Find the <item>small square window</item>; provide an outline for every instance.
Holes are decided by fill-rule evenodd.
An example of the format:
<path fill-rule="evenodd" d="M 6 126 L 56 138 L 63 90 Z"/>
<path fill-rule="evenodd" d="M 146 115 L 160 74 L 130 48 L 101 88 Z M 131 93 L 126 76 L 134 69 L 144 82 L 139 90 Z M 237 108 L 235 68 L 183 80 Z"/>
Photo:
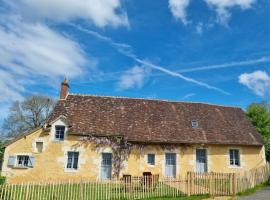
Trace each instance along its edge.
<path fill-rule="evenodd" d="M 147 161 L 148 164 L 151 165 L 155 165 L 155 154 L 148 154 Z"/>
<path fill-rule="evenodd" d="M 198 126 L 198 121 L 196 120 L 192 120 L 191 123 L 192 128 L 197 128 Z"/>
<path fill-rule="evenodd" d="M 55 140 L 63 141 L 64 140 L 65 130 L 65 126 L 55 126 Z"/>
<path fill-rule="evenodd" d="M 36 142 L 36 150 L 38 153 L 42 153 L 43 151 L 43 142 Z"/>

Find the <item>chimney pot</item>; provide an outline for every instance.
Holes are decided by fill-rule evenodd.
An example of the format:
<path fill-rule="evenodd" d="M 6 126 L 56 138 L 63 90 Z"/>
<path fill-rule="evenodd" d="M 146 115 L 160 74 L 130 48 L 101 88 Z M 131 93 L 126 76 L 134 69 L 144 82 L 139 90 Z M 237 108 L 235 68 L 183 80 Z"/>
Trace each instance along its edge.
<path fill-rule="evenodd" d="M 69 86 L 67 78 L 65 78 L 63 82 L 61 84 L 60 98 L 61 100 L 65 100 L 68 95 L 69 91 Z"/>

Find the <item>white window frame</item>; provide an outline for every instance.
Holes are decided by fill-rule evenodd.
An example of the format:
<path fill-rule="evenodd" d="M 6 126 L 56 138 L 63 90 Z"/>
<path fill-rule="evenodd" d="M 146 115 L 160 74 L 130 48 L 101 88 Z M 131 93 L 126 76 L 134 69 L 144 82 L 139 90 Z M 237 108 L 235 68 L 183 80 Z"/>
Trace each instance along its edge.
<path fill-rule="evenodd" d="M 156 164 L 156 155 L 153 153 L 148 153 L 147 156 L 147 164 L 151 166 L 155 166 Z M 149 162 L 149 156 L 153 156 L 153 163 Z"/>
<path fill-rule="evenodd" d="M 178 159 L 178 153 L 175 151 L 165 151 L 164 154 L 164 175 L 166 178 L 166 154 L 175 154 L 175 163 L 176 161 L 175 165 L 176 169 L 175 170 L 175 177 L 169 177 L 172 178 L 176 178 L 180 169 L 180 167 L 179 163 L 180 163 Z"/>
<path fill-rule="evenodd" d="M 66 156 L 67 154 L 66 159 L 65 168 L 67 171 L 71 171 L 75 172 L 79 170 L 79 164 L 80 152 L 78 151 L 67 151 Z M 72 167 L 74 166 L 74 162 L 75 158 L 74 156 L 72 157 L 71 168 L 68 168 L 68 166 L 69 162 L 68 164 L 69 159 L 68 154 L 71 153 L 78 153 L 77 168 Z"/>
<path fill-rule="evenodd" d="M 35 163 L 35 157 L 30 154 L 26 153 L 18 153 L 20 154 L 16 154 L 12 156 L 15 157 L 15 161 L 13 166 L 10 167 L 24 169 L 33 168 Z M 22 164 L 19 164 L 19 157 L 28 157 L 28 161 L 26 166 Z M 33 164 L 32 162 L 33 160 Z"/>
<path fill-rule="evenodd" d="M 17 155 L 16 158 L 16 166 L 19 168 L 28 168 L 29 167 L 30 157 L 29 155 Z M 20 156 L 22 158 L 24 158 L 24 159 L 22 159 L 22 164 L 19 164 L 20 158 L 19 160 Z M 27 159 L 27 165 L 24 165 L 25 161 L 26 160 L 24 160 L 26 157 Z"/>
<path fill-rule="evenodd" d="M 55 131 L 54 136 L 54 140 L 57 141 L 61 142 L 65 140 L 65 138 L 66 126 L 62 125 L 55 125 Z M 64 138 L 60 139 L 60 135 L 59 134 L 59 138 L 56 138 L 57 133 L 58 135 L 57 131 L 57 127 L 65 128 L 64 129 L 63 133 L 63 137 Z"/>
<path fill-rule="evenodd" d="M 36 141 L 35 144 L 36 151 L 37 153 L 42 153 L 44 150 L 44 142 L 42 141 Z M 42 147 L 41 152 L 38 151 L 38 148 L 37 143 L 41 143 L 42 145 Z"/>
<path fill-rule="evenodd" d="M 241 162 L 241 152 L 239 148 L 230 148 L 228 153 L 229 155 L 228 154 L 229 160 L 229 166 L 231 167 L 240 168 L 242 163 Z M 234 151 L 238 151 L 238 163 L 240 164 L 236 165 L 235 163 L 236 157 L 235 159 L 235 154 L 233 154 L 233 158 L 234 156 L 233 160 L 233 164 L 231 164 L 231 150 Z"/>
<path fill-rule="evenodd" d="M 108 180 L 112 179 L 113 175 L 113 156 L 112 152 L 102 152 L 101 154 L 101 158 L 100 173 L 100 179 L 103 180 Z M 102 177 L 102 168 L 103 170 L 102 166 L 106 166 L 106 165 L 111 167 L 110 176 L 110 178 L 109 179 Z M 109 164 L 105 164 L 103 163 L 104 159 L 104 155 L 107 155 L 105 154 L 110 154 L 111 158 L 111 162 L 109 166 Z"/>
<path fill-rule="evenodd" d="M 194 171 L 197 172 L 197 150 L 205 150 L 206 154 L 206 173 L 210 172 L 209 167 L 210 160 L 209 162 L 210 157 L 209 154 L 210 156 L 209 150 L 210 152 L 209 148 L 205 147 L 198 147 L 196 148 L 195 149 L 195 167 Z"/>

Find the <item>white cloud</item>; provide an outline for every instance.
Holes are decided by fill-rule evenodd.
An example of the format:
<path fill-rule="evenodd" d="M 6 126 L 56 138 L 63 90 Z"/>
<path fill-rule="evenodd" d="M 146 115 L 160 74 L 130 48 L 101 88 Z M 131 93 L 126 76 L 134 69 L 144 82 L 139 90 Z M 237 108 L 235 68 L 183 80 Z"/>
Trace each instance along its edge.
<path fill-rule="evenodd" d="M 190 2 L 190 0 L 169 0 L 169 6 L 170 10 L 175 18 L 182 21 L 184 25 L 188 24 L 187 15 L 186 10 Z"/>
<path fill-rule="evenodd" d="M 141 88 L 144 84 L 145 80 L 149 75 L 150 71 L 147 67 L 141 66 L 135 66 L 131 68 L 124 72 L 119 81 L 118 84 L 119 89 L 123 90 L 127 89 L 136 88 Z"/>
<path fill-rule="evenodd" d="M 82 66 L 86 64 L 86 59 L 82 51 L 77 43 L 65 37 L 42 24 L 26 24 L 19 21 L 14 22 L 16 23 L 9 24 L 7 29 L 0 25 L 0 64 L 9 68 L 11 67 L 13 71 L 20 72 L 26 74 L 38 74 L 48 76 L 62 76 L 66 75 L 69 77 L 73 77 L 82 74 Z"/>
<path fill-rule="evenodd" d="M 262 97 L 270 94 L 270 76 L 264 71 L 257 70 L 259 71 L 255 71 L 252 73 L 244 73 L 239 76 L 239 83 L 243 84 L 244 85 L 254 92 L 257 95 Z"/>
<path fill-rule="evenodd" d="M 84 74 L 86 64 L 95 64 L 87 59 L 79 45 L 71 39 L 64 36 L 56 32 L 45 25 L 37 23 L 33 24 L 26 23 L 20 20 L 16 19 L 5 18 L 0 20 L 0 95 L 1 93 L 0 102 L 15 100 L 20 98 L 26 84 L 32 83 L 36 83 L 42 80 L 43 84 L 50 84 L 57 81 L 65 76 L 72 78 L 77 77 Z"/>
<path fill-rule="evenodd" d="M 252 4 L 256 2 L 256 0 L 204 0 L 210 7 L 214 8 L 217 13 L 219 22 L 224 25 L 227 25 L 229 18 L 230 20 L 231 14 L 229 10 L 231 8 L 239 6 L 242 10 L 251 8 Z"/>
<path fill-rule="evenodd" d="M 10 5 L 12 9 L 18 11 L 22 15 L 28 17 L 42 19 L 46 19 L 54 21 L 63 22 L 79 19 L 89 20 L 99 27 L 104 27 L 110 25 L 115 27 L 123 25 L 128 27 L 128 18 L 126 12 L 123 11 L 120 0 L 37 0 L 5 0 L 6 3 Z"/>
<path fill-rule="evenodd" d="M 14 100 L 15 99 L 20 99 L 22 98 L 21 93 L 22 92 L 24 91 L 24 87 L 19 84 L 18 83 L 16 79 L 12 74 L 0 69 L 0 94 L 1 92 L 0 99 L 0 104 L 3 103 L 7 103 Z"/>

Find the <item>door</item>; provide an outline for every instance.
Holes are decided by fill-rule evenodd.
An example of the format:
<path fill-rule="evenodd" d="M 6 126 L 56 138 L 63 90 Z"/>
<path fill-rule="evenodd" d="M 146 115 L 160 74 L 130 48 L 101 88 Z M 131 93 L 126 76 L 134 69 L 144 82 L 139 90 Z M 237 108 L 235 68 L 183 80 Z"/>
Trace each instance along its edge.
<path fill-rule="evenodd" d="M 165 156 L 165 176 L 168 177 L 176 177 L 176 154 L 174 153 L 166 153 Z"/>
<path fill-rule="evenodd" d="M 111 179 L 112 175 L 112 154 L 110 153 L 102 153 L 102 157 L 101 170 L 101 179 L 103 180 L 107 180 Z"/>
<path fill-rule="evenodd" d="M 196 171 L 199 173 L 203 173 L 207 172 L 207 156 L 206 149 L 196 149 Z"/>

